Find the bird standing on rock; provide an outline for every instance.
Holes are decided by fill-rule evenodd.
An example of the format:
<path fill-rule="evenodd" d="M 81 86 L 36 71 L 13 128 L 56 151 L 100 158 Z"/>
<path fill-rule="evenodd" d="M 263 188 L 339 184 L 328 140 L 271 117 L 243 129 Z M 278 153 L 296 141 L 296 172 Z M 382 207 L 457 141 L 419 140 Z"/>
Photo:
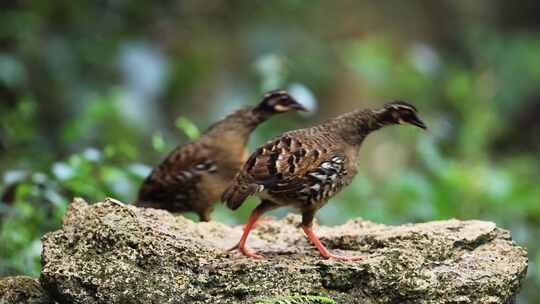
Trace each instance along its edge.
<path fill-rule="evenodd" d="M 223 191 L 230 183 L 249 155 L 246 148 L 251 132 L 260 124 L 273 115 L 297 110 L 304 111 L 307 110 L 284 90 L 268 92 L 258 106 L 252 107 L 245 107 L 229 115 L 213 125 L 197 140 L 178 147 L 169 154 L 161 164 L 154 169 L 141 185 L 136 206 L 168 210 L 172 212 L 181 212 L 192 211 L 198 214 L 201 221 L 209 221 L 213 206 L 219 199 Z"/>
<path fill-rule="evenodd" d="M 300 210 L 302 214 L 302 223 L 304 232 L 317 248 L 323 257 L 344 260 L 356 260 L 362 258 L 357 256 L 341 256 L 332 254 L 320 241 L 312 230 L 312 222 L 315 214 L 332 197 L 351 182 L 357 172 L 358 150 L 366 136 L 372 132 L 388 125 L 399 124 L 410 124 L 424 129 L 428 128 L 417 115 L 417 109 L 411 104 L 400 101 L 394 101 L 377 110 L 359 110 L 336 117 L 314 127 L 290 131 L 269 141 L 258 149 L 251 155 L 222 196 L 222 200 L 234 211 L 251 195 L 258 195 L 261 199 L 260 203 L 252 212 L 237 247 L 243 255 L 254 258 L 262 257 L 246 248 L 246 240 L 257 219 L 265 212 L 279 207 L 290 206 Z"/>

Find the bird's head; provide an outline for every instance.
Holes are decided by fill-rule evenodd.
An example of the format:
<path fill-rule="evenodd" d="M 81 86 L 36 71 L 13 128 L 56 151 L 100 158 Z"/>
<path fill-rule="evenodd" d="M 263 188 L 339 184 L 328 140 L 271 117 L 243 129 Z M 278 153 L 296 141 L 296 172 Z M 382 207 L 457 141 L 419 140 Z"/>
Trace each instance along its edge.
<path fill-rule="evenodd" d="M 283 90 L 277 90 L 266 93 L 262 100 L 256 108 L 257 111 L 268 114 L 274 114 L 283 113 L 291 111 L 307 111 L 307 109 L 292 97 L 287 91 Z"/>
<path fill-rule="evenodd" d="M 382 113 L 382 117 L 385 123 L 402 124 L 408 124 L 416 126 L 425 130 L 427 129 L 426 124 L 418 117 L 418 113 L 416 107 L 406 102 L 402 101 L 396 101 L 385 104 Z"/>

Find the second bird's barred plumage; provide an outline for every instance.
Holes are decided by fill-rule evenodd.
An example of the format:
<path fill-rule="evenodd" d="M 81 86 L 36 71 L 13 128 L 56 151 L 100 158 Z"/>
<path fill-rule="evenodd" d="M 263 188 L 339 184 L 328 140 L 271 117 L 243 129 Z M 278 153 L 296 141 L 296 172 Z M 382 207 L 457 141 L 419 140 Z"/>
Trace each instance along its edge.
<path fill-rule="evenodd" d="M 276 91 L 267 93 L 257 107 L 248 107 L 238 110 L 212 125 L 200 138 L 190 143 L 179 146 L 168 155 L 162 163 L 153 170 L 140 187 L 137 206 L 164 209 L 174 212 L 192 211 L 198 213 L 201 220 L 208 221 L 214 205 L 247 158 L 246 145 L 250 134 L 256 126 L 273 115 L 294 110 L 306 110 L 285 91 Z"/>
<path fill-rule="evenodd" d="M 202 219 L 207 219 L 209 211 L 209 205 L 201 203 L 201 199 L 205 201 L 203 190 L 204 186 L 203 180 L 211 176 L 219 177 L 219 169 L 217 163 L 214 159 L 218 157 L 215 153 L 215 148 L 206 144 L 207 140 L 203 137 L 201 140 L 186 144 L 176 149 L 169 154 L 162 163 L 158 165 L 144 181 L 139 192 L 139 200 L 137 204 L 142 207 L 149 207 L 163 209 L 176 212 L 181 211 L 194 211 L 200 214 Z"/>

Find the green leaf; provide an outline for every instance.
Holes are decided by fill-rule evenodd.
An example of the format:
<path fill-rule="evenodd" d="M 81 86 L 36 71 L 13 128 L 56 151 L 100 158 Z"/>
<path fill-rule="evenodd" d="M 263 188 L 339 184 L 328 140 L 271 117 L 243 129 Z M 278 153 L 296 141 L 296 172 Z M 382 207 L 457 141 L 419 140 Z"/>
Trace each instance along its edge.
<path fill-rule="evenodd" d="M 165 141 L 162 135 L 163 134 L 157 133 L 152 136 L 152 145 L 155 150 L 159 152 L 165 152 L 167 149 Z"/>
<path fill-rule="evenodd" d="M 175 124 L 177 128 L 181 130 L 191 139 L 196 139 L 200 136 L 200 132 L 198 128 L 192 121 L 185 117 L 180 116 L 176 119 Z"/>

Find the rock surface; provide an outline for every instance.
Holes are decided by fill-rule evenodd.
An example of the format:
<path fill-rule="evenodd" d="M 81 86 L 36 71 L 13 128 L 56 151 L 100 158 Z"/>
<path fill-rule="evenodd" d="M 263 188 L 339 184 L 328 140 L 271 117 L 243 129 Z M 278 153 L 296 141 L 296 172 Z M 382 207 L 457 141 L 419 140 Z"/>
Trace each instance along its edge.
<path fill-rule="evenodd" d="M 174 216 L 164 211 L 123 206 L 110 201 L 90 205 L 77 198 L 71 205 L 65 217 L 62 229 L 43 236 L 42 272 L 40 280 L 43 286 L 59 303 L 254 303 L 263 298 L 288 295 L 315 295 L 328 297 L 340 303 L 511 303 L 525 276 L 527 268 L 527 252 L 513 242 L 508 231 L 498 228 L 492 222 L 451 220 L 391 227 L 355 219 L 336 227 L 315 227 L 315 231 L 333 252 L 364 255 L 366 259 L 356 262 L 341 262 L 321 259 L 302 233 L 299 216 L 291 215 L 280 221 L 262 222 L 257 226 L 247 243 L 266 258 L 260 261 L 248 259 L 226 250 L 237 242 L 242 230 L 241 226 L 233 227 L 215 222 L 195 223 L 181 216 Z"/>
<path fill-rule="evenodd" d="M 38 280 L 33 278 L 22 276 L 18 276 L 16 277 L 0 278 L 0 304 L 22 303 L 27 304 L 52 304 L 54 303 L 48 296 L 42 288 Z"/>

